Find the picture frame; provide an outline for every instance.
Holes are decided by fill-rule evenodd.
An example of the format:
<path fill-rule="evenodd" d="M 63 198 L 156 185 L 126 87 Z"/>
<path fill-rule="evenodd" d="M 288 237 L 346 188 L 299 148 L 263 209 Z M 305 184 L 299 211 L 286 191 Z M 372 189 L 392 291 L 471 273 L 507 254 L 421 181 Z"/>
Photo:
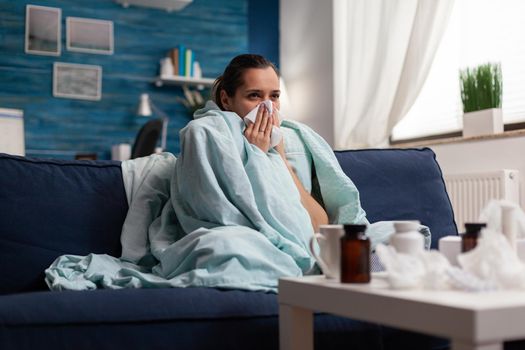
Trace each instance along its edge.
<path fill-rule="evenodd" d="M 74 17 L 66 17 L 66 46 L 68 51 L 81 52 L 87 53 L 112 55 L 114 51 L 114 43 L 113 22 L 108 20 Z"/>
<path fill-rule="evenodd" d="M 55 62 L 53 66 L 53 96 L 56 97 L 77 99 L 97 101 L 101 99 L 102 83 L 102 67 L 95 65 L 75 64 L 59 62 Z"/>
<path fill-rule="evenodd" d="M 25 53 L 30 54 L 56 56 L 60 56 L 61 52 L 61 9 L 52 7 L 34 5 L 28 4 L 26 8 L 25 39 Z"/>
<path fill-rule="evenodd" d="M 0 153 L 4 153 L 22 156 L 25 156 L 25 143 L 24 114 L 23 110 L 3 108 L 0 108 Z"/>

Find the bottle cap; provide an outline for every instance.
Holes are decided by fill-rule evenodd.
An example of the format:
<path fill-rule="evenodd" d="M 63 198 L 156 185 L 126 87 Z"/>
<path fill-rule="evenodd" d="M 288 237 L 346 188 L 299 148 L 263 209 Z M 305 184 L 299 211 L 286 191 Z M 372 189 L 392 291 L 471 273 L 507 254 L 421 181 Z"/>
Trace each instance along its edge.
<path fill-rule="evenodd" d="M 416 220 L 412 220 L 410 221 L 397 221 L 393 224 L 395 229 L 397 233 L 413 231 L 417 231 L 419 229 L 420 225 L 420 221 Z"/>
<path fill-rule="evenodd" d="M 344 227 L 345 233 L 349 234 L 352 233 L 356 233 L 365 232 L 367 227 L 367 225 L 361 224 L 345 224 Z"/>
<path fill-rule="evenodd" d="M 466 233 L 478 233 L 484 228 L 487 226 L 486 223 L 466 223 L 464 224 L 466 231 Z"/>

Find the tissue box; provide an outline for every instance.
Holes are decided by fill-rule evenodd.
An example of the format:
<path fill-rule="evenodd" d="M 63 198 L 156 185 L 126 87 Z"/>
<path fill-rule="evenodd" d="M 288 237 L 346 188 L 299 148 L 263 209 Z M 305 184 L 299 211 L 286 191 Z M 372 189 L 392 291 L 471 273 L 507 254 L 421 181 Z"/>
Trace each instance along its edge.
<path fill-rule="evenodd" d="M 439 250 L 449 261 L 453 266 L 458 266 L 457 256 L 461 253 L 461 236 L 455 235 L 445 236 L 440 239 L 438 245 Z M 519 239 L 516 241 L 517 245 L 517 254 L 521 261 L 525 263 L 525 239 Z"/>

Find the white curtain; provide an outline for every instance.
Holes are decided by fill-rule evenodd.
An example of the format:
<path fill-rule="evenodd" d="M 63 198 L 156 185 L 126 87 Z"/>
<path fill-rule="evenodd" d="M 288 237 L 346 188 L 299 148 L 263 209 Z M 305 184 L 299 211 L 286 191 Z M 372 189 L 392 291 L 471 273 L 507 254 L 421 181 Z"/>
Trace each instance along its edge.
<path fill-rule="evenodd" d="M 378 147 L 388 146 L 388 138 L 395 124 L 402 119 L 414 102 L 427 76 L 441 38 L 445 29 L 455 0 L 336 0 L 334 8 L 334 33 L 335 59 L 334 66 L 335 110 L 334 125 L 335 149 Z"/>

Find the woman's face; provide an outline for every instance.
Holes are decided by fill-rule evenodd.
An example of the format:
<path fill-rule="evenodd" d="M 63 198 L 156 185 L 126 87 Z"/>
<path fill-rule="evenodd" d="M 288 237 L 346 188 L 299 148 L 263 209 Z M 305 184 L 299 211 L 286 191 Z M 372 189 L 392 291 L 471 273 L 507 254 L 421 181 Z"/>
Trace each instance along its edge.
<path fill-rule="evenodd" d="M 241 117 L 245 117 L 247 114 L 264 100 L 271 100 L 275 108 L 280 109 L 280 101 L 279 103 L 280 89 L 279 78 L 271 66 L 263 69 L 255 68 L 247 69 L 244 73 L 244 84 L 239 86 L 232 97 L 228 96 L 225 91 L 221 91 L 221 101 L 225 110 L 235 112 Z"/>

